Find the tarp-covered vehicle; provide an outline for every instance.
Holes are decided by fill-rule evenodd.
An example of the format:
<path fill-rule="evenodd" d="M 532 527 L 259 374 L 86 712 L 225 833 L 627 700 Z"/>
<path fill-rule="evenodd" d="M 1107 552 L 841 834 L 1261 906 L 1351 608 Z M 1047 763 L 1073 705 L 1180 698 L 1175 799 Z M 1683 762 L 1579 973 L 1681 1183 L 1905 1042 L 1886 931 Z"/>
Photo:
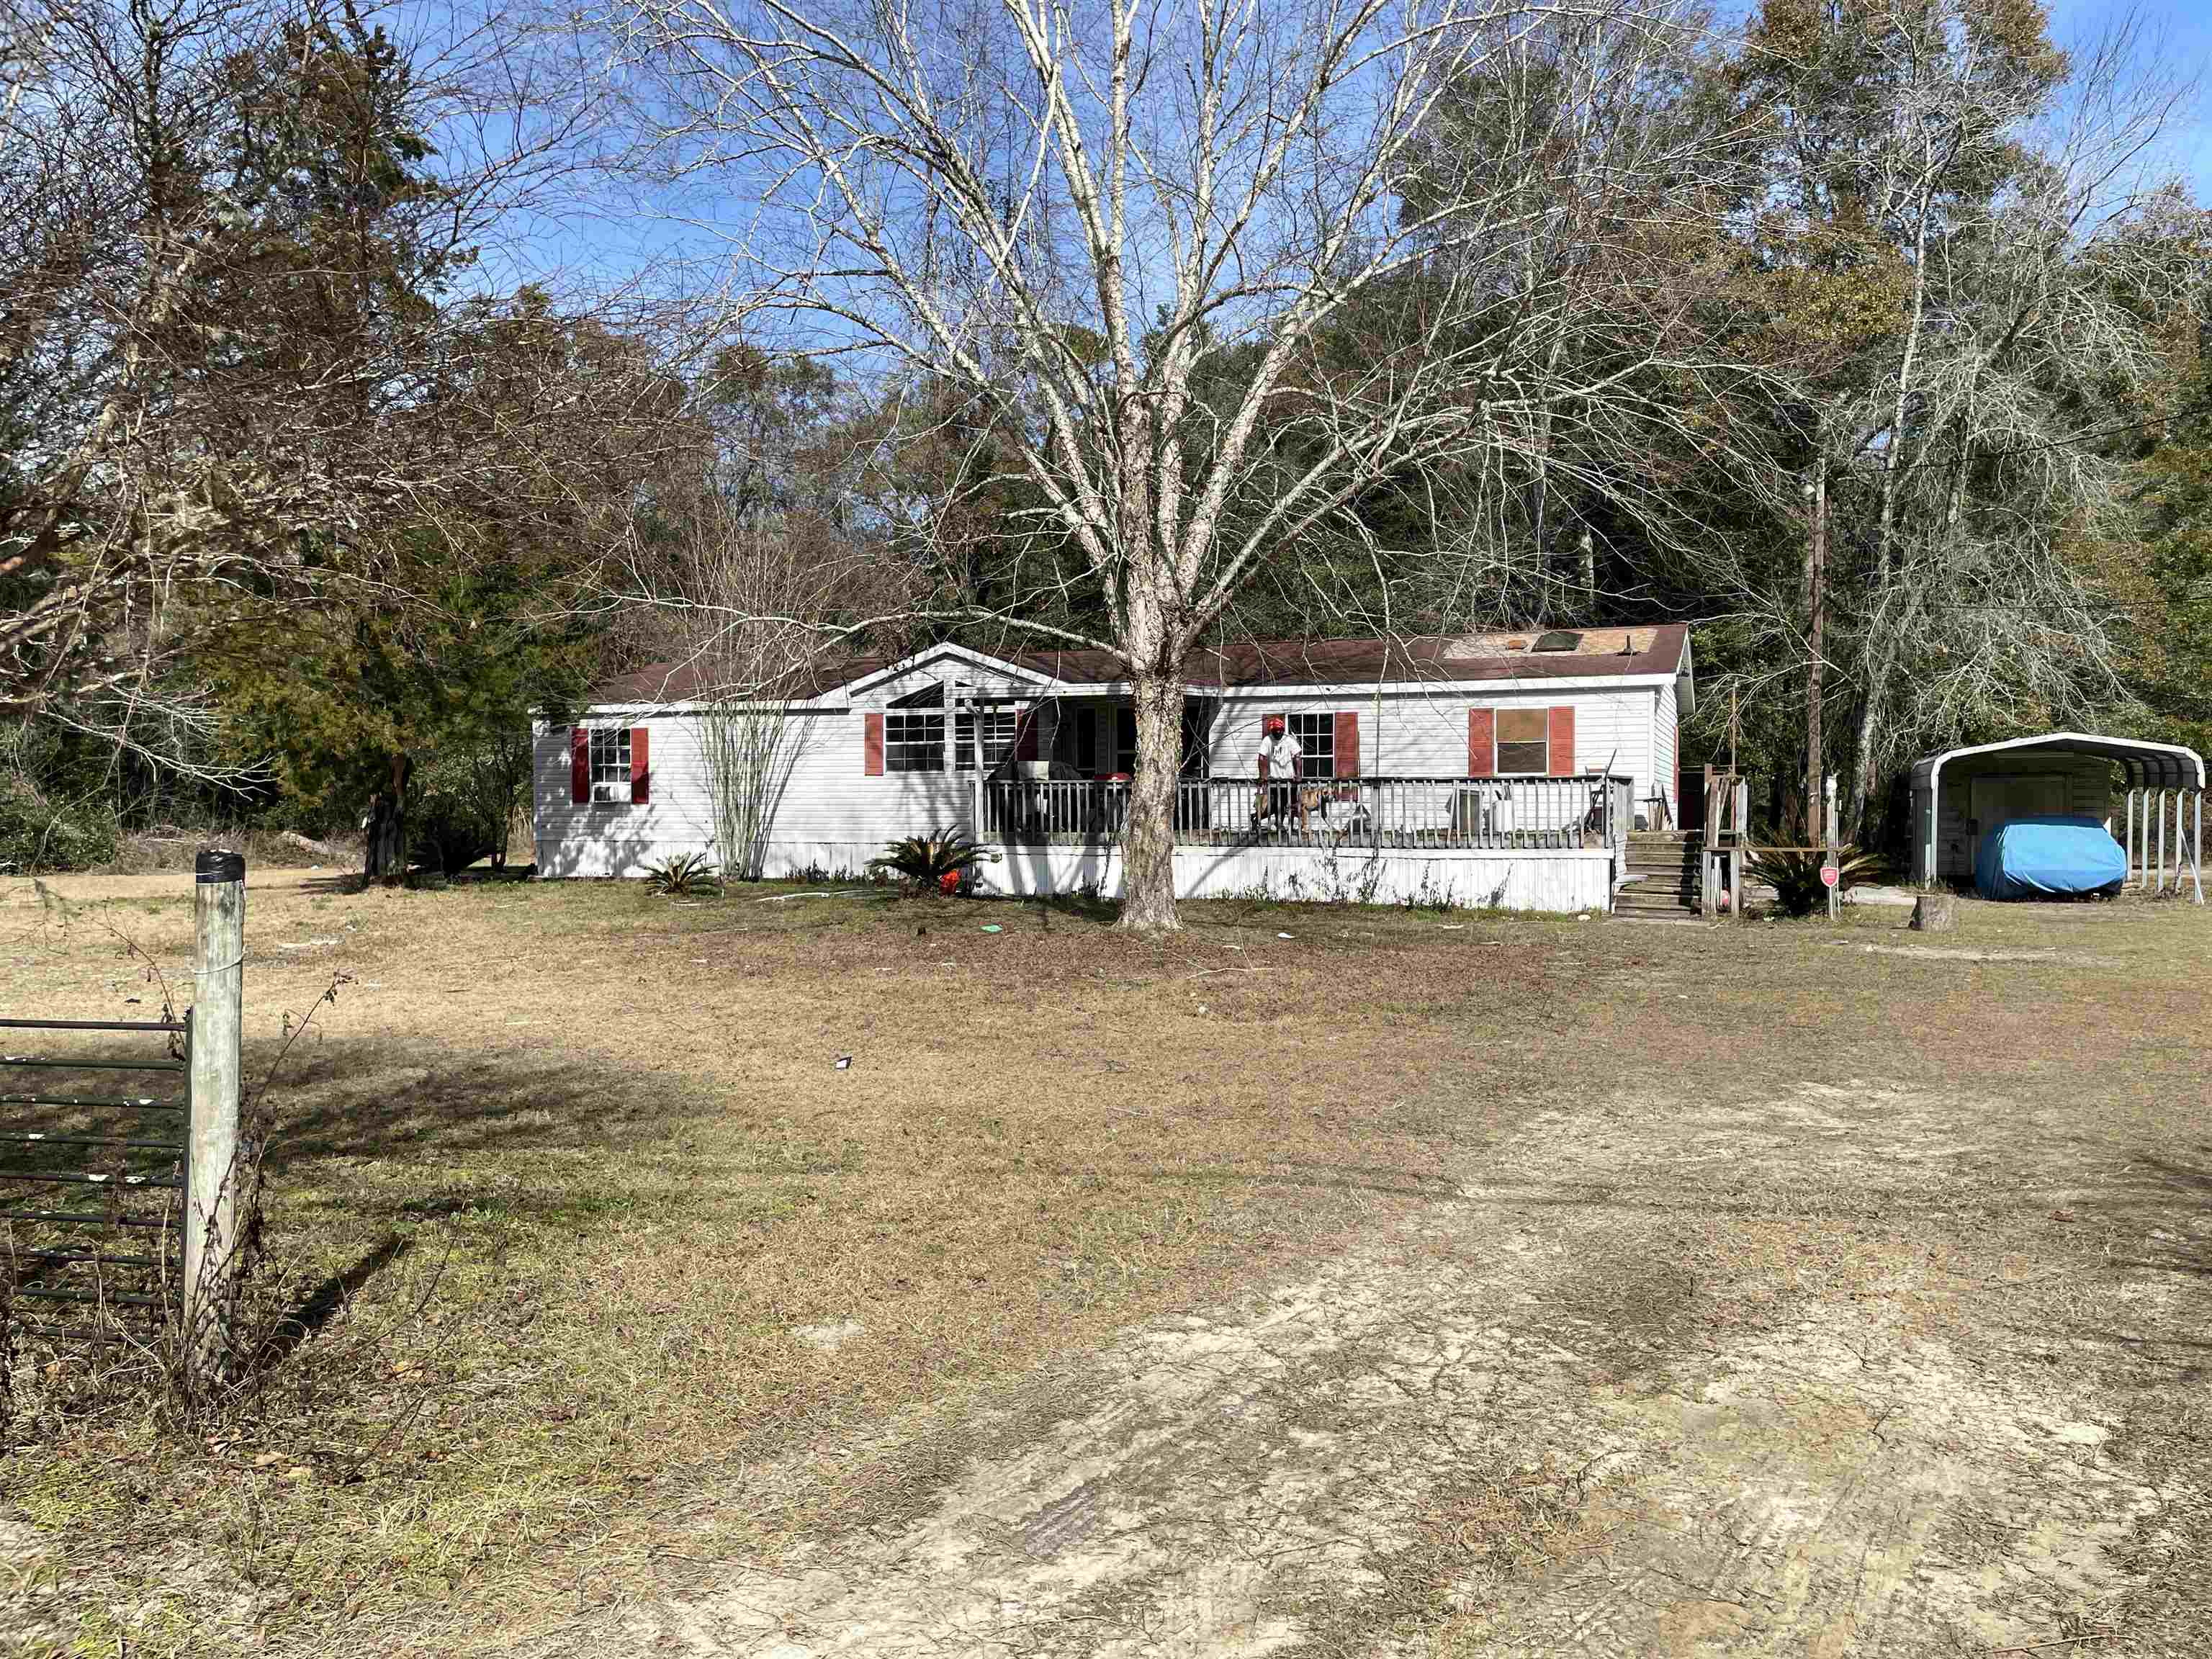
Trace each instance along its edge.
<path fill-rule="evenodd" d="M 2050 815 L 2013 818 L 1981 836 L 1976 866 L 1976 888 L 1984 898 L 2030 899 L 2117 894 L 2127 876 L 2127 859 L 2124 849 L 2099 820 L 2086 816 Z"/>

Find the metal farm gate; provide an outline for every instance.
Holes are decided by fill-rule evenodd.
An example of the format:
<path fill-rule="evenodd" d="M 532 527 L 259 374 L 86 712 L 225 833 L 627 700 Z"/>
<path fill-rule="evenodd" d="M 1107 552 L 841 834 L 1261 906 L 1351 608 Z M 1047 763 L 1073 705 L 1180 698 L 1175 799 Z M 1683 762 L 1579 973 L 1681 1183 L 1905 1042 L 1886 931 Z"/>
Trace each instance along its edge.
<path fill-rule="evenodd" d="M 18 1333 L 58 1342 L 127 1343 L 181 1329 L 194 1370 L 221 1367 L 229 1342 L 227 1287 L 237 1267 L 235 1199 L 242 992 L 245 864 L 235 854 L 202 853 L 194 883 L 198 958 L 194 1009 L 181 1020 L 0 1019 L 0 1340 Z"/>
<path fill-rule="evenodd" d="M 188 1114 L 189 1021 L 83 1021 L 0 1018 L 0 1043 L 14 1044 L 15 1032 L 38 1032 L 40 1053 L 0 1054 L 0 1274 L 12 1288 L 16 1326 L 28 1334 L 100 1342 L 151 1334 L 174 1309 L 181 1280 L 181 1216 Z"/>

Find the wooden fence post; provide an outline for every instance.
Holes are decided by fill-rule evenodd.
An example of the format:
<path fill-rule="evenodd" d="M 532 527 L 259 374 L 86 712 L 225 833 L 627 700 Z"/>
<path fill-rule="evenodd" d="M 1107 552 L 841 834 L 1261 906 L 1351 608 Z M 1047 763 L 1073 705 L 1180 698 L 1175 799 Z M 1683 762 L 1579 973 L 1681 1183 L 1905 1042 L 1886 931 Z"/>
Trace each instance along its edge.
<path fill-rule="evenodd" d="M 237 1252 L 242 1005 L 245 861 L 237 853 L 203 849 L 195 865 L 196 992 L 191 1018 L 186 1192 L 183 1230 L 183 1295 L 185 1363 L 195 1389 L 222 1379 L 231 1362 Z"/>

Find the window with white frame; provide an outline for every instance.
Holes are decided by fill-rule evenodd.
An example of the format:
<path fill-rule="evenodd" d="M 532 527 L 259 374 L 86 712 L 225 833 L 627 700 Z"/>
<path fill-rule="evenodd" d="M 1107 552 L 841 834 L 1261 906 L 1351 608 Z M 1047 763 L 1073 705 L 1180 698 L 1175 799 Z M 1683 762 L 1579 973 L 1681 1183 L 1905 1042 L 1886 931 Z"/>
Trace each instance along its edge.
<path fill-rule="evenodd" d="M 1294 714 L 1288 716 L 1288 730 L 1301 749 L 1299 775 L 1306 779 L 1334 778 L 1335 775 L 1334 748 L 1334 717 L 1332 713 Z"/>
<path fill-rule="evenodd" d="M 1543 708 L 1498 709 L 1496 719 L 1497 773 L 1501 775 L 1547 775 L 1551 769 L 1549 761 L 1549 709 Z"/>
<path fill-rule="evenodd" d="M 1018 712 L 1010 708 L 959 713 L 955 718 L 955 769 L 964 773 L 976 770 L 976 747 L 980 720 L 982 769 L 987 774 L 997 770 L 1011 756 L 1015 747 L 1020 719 Z"/>
<path fill-rule="evenodd" d="M 896 701 L 887 709 L 884 722 L 884 763 L 887 773 L 939 773 L 945 770 L 945 725 L 942 686 L 933 686 Z"/>
<path fill-rule="evenodd" d="M 632 800 L 632 763 L 631 727 L 623 726 L 589 728 L 588 754 L 591 799 L 596 803 L 629 804 Z"/>

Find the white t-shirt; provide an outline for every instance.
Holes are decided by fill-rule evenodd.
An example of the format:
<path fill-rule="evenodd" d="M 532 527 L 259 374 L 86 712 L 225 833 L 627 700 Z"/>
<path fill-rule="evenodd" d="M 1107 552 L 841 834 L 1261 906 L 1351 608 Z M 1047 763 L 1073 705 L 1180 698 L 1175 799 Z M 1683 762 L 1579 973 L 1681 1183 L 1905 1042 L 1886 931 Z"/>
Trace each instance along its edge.
<path fill-rule="evenodd" d="M 1279 734 L 1272 734 L 1263 740 L 1261 755 L 1266 764 L 1267 781 L 1277 784 L 1297 781 L 1303 750 L 1296 738 L 1286 731 Z"/>

